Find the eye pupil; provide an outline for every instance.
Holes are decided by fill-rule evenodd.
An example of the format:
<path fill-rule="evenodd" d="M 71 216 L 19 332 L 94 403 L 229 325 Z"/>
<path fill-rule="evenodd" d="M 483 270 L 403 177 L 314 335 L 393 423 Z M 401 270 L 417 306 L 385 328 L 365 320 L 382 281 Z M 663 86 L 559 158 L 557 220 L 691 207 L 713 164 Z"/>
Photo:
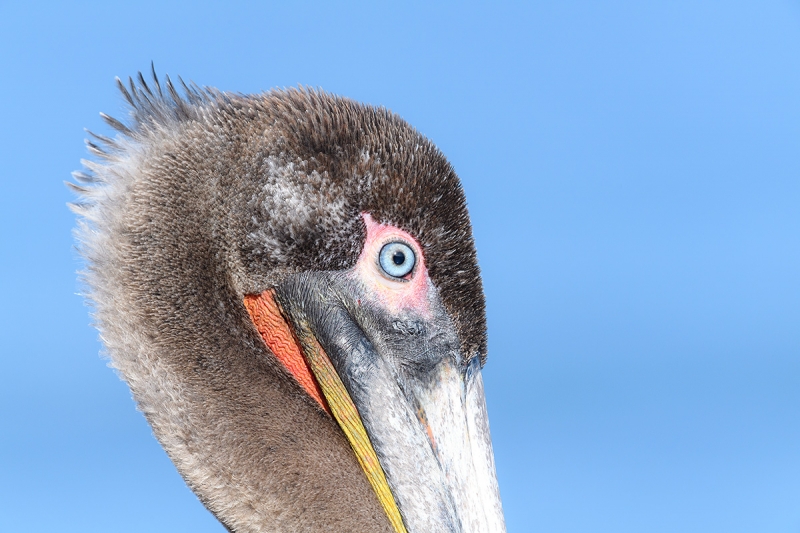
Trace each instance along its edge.
<path fill-rule="evenodd" d="M 405 254 L 401 251 L 397 251 L 393 254 L 392 259 L 395 265 L 402 265 L 405 261 Z"/>

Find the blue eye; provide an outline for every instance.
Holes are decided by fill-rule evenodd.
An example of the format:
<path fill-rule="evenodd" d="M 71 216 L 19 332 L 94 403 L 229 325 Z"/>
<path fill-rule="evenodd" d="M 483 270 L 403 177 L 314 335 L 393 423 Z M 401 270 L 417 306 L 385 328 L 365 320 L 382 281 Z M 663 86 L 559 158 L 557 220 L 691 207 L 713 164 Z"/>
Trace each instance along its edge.
<path fill-rule="evenodd" d="M 380 252 L 379 261 L 381 267 L 385 273 L 394 278 L 402 278 L 412 272 L 416 262 L 415 254 L 409 246 L 401 242 L 392 242 L 383 246 Z"/>

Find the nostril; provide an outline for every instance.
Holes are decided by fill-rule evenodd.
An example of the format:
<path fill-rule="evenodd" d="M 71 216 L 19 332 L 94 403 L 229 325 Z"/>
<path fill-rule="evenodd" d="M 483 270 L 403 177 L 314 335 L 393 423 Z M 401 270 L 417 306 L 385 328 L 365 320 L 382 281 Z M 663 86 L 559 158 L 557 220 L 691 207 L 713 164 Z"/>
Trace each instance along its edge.
<path fill-rule="evenodd" d="M 393 329 L 402 333 L 415 336 L 422 334 L 422 326 L 419 322 L 415 321 L 409 321 L 395 320 L 392 324 Z"/>

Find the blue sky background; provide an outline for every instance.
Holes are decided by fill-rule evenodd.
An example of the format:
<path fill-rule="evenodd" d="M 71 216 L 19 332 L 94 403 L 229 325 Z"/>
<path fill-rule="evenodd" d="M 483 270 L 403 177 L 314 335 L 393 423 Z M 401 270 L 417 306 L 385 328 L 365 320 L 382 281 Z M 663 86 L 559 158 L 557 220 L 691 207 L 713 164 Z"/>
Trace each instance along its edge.
<path fill-rule="evenodd" d="M 302 83 L 391 108 L 440 145 L 461 176 L 468 196 L 488 301 L 490 354 L 485 376 L 498 472 L 510 532 L 799 532 L 800 526 L 800 5 L 796 2 L 555 2 L 491 5 L 296 4 L 285 8 L 259 3 L 0 3 L 0 251 L 0 530 L 35 532 L 224 532 L 181 480 L 134 406 L 126 386 L 107 368 L 75 278 L 80 265 L 71 236 L 70 194 L 62 184 L 85 156 L 83 127 L 108 134 L 97 113 L 125 114 L 112 80 L 151 68 L 225 90 L 250 92 Z"/>

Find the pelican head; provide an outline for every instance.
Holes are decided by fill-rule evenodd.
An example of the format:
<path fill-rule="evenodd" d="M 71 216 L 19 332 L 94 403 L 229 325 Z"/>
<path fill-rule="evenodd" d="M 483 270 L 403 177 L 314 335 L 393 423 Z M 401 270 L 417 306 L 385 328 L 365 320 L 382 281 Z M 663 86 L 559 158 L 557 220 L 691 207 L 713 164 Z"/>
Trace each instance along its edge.
<path fill-rule="evenodd" d="M 432 143 L 392 112 L 314 90 L 292 89 L 245 96 L 184 85 L 179 93 L 169 80 L 146 83 L 140 73 L 138 81 L 118 85 L 132 112 L 127 121 L 104 117 L 117 132 L 114 139 L 95 135 L 87 145 L 94 156 L 76 176 L 79 244 L 88 264 L 84 275 L 101 337 L 112 363 L 129 386 L 140 410 L 190 488 L 229 531 L 505 532 L 480 371 L 487 358 L 484 299 L 464 193 L 452 166 Z"/>

